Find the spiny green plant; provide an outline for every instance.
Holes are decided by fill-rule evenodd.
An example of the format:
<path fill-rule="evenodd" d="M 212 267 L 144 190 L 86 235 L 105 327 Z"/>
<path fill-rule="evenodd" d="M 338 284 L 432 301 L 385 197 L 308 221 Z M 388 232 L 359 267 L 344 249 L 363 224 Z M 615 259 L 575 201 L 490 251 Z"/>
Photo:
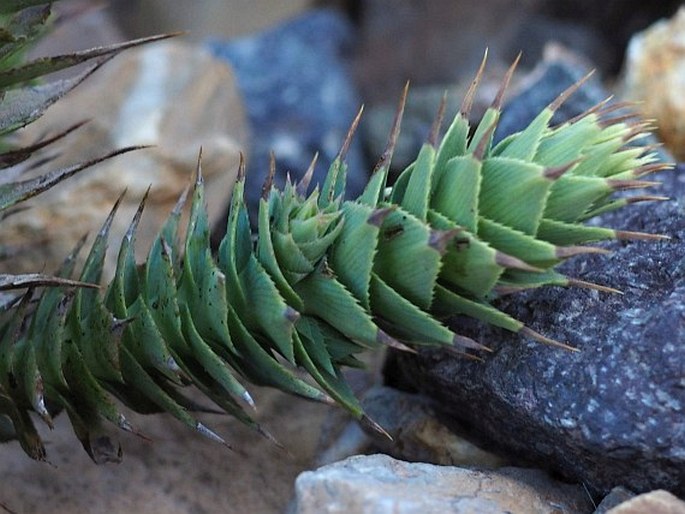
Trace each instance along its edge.
<path fill-rule="evenodd" d="M 579 84 L 564 92 L 522 131 L 492 145 L 504 93 L 515 66 L 511 67 L 495 100 L 473 131 L 466 120 L 483 70 L 485 60 L 444 138 L 438 138 L 443 108 L 417 158 L 388 188 L 388 171 L 399 129 L 406 89 L 385 151 L 360 197 L 345 201 L 346 152 L 359 115 L 321 187 L 308 191 L 313 167 L 295 184 L 289 178 L 282 191 L 272 186 L 273 165 L 259 204 L 256 235 L 252 233 L 244 198 L 245 176 L 242 164 L 233 191 L 226 233 L 216 256 L 212 256 L 200 164 L 192 188 L 183 194 L 156 238 L 143 265 L 134 261 L 134 237 L 145 206 L 143 200 L 119 249 L 116 275 L 102 294 L 95 289 L 56 287 L 26 293 L 0 330 L 0 415 L 10 422 L 25 451 L 33 458 L 45 459 L 45 450 L 28 412 L 34 411 L 49 427 L 56 412 L 66 411 L 78 439 L 95 462 L 120 459 L 120 446 L 111 437 L 116 428 L 139 433 L 121 411 L 118 401 L 140 413 L 165 411 L 203 435 L 220 442 L 225 441 L 192 413 L 204 409 L 181 391 L 191 383 L 222 410 L 267 435 L 248 412 L 255 406 L 244 382 L 271 386 L 309 399 L 340 404 L 355 417 L 383 430 L 366 417 L 340 371 L 343 366 L 359 366 L 358 353 L 386 346 L 408 351 L 423 345 L 443 346 L 474 357 L 488 348 L 453 331 L 444 321 L 455 314 L 467 315 L 545 343 L 571 348 L 535 332 L 491 305 L 497 295 L 548 285 L 612 289 L 570 278 L 553 269 L 572 255 L 605 252 L 587 242 L 608 239 L 657 239 L 661 236 L 583 225 L 588 218 L 636 201 L 662 199 L 654 196 L 613 197 L 616 191 L 654 185 L 639 178 L 662 167 L 650 147 L 638 144 L 646 125 L 631 119 L 607 117 L 614 107 L 603 103 L 559 126 L 549 125 L 555 111 Z M 115 206 L 94 241 L 77 280 L 87 283 L 99 283 Z M 56 274 L 71 280 L 82 241 Z M 179 219 L 189 194 L 191 198 L 189 221 L 182 239 Z M 314 381 L 303 379 L 299 370 L 305 370 Z"/>
<path fill-rule="evenodd" d="M 18 146 L 13 136 L 17 131 L 41 117 L 47 108 L 79 84 L 107 60 L 125 49 L 167 37 L 160 36 L 51 57 L 29 58 L 28 54 L 34 44 L 45 32 L 52 21 L 51 8 L 53 2 L 45 0 L 3 0 L 0 4 L 0 220 L 21 210 L 20 204 L 79 172 L 114 156 L 135 148 L 124 148 L 92 160 L 62 169 L 53 170 L 33 178 L 22 178 L 22 173 L 44 165 L 51 160 L 42 153 L 83 124 L 77 124 L 59 133 L 42 139 L 28 146 Z M 94 285 L 40 273 L 26 273 L 20 274 L 0 273 L 0 312 L 12 311 L 19 298 L 10 291 L 42 286 L 65 285 L 94 287 Z M 14 423 L 9 423 L 5 412 L 15 406 L 4 387 L 0 387 L 0 441 L 22 432 Z M 70 78 L 43 83 L 38 80 L 49 74 L 84 63 L 89 63 L 85 69 Z M 0 258 L 11 256 L 14 250 L 0 244 Z"/>

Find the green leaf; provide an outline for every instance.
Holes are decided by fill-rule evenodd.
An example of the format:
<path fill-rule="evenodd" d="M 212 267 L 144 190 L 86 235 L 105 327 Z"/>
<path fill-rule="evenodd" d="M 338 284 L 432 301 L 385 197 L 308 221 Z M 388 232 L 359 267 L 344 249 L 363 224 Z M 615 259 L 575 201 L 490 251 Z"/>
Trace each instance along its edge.
<path fill-rule="evenodd" d="M 340 233 L 331 249 L 328 263 L 339 281 L 351 292 L 364 308 L 369 309 L 369 286 L 376 250 L 380 225 L 391 210 L 385 209 L 374 209 L 370 206 L 353 202 L 345 202 L 342 207 L 342 212 L 345 222 Z"/>
<path fill-rule="evenodd" d="M 398 208 L 387 214 L 381 226 L 378 249 L 374 263 L 374 271 L 395 290 L 415 304 L 422 308 L 427 309 L 432 301 L 433 289 L 437 279 L 441 264 L 441 251 L 431 246 L 431 230 L 427 225 L 409 213 Z"/>
<path fill-rule="evenodd" d="M 0 211 L 4 210 L 26 200 L 51 188 L 60 182 L 82 171 L 99 163 L 114 157 L 144 147 L 128 147 L 113 151 L 105 155 L 86 162 L 50 172 L 36 178 L 18 182 L 13 182 L 0 185 Z"/>
<path fill-rule="evenodd" d="M 478 200 L 481 184 L 481 173 L 482 163 L 471 155 L 467 155 L 453 158 L 446 163 L 438 184 L 431 199 L 431 207 L 456 224 L 474 233 L 477 228 Z"/>
<path fill-rule="evenodd" d="M 295 289 L 305 302 L 305 313 L 319 317 L 350 339 L 367 348 L 377 348 L 382 338 L 382 334 L 369 315 L 350 292 L 338 281 L 323 270 L 309 275 L 295 285 Z"/>
<path fill-rule="evenodd" d="M 143 38 L 117 44 L 51 57 L 39 58 L 14 68 L 4 70 L 0 69 L 0 89 L 2 89 L 32 80 L 63 69 L 72 67 L 82 63 L 96 59 L 105 59 L 130 48 L 170 38 L 173 34 L 167 34 Z"/>
<path fill-rule="evenodd" d="M 371 282 L 371 306 L 373 311 L 390 325 L 393 333 L 395 333 L 405 341 L 419 345 L 433 345 L 438 344 L 449 345 L 453 342 L 455 335 L 445 326 L 395 291 L 374 273 Z"/>
<path fill-rule="evenodd" d="M 493 157 L 485 160 L 482 169 L 482 179 L 479 192 L 479 215 L 530 235 L 534 236 L 543 213 L 548 193 L 553 181 L 545 177 L 543 167 L 533 163 L 502 157 Z"/>
<path fill-rule="evenodd" d="M 435 148 L 430 144 L 426 143 L 422 147 L 412 169 L 407 186 L 407 189 L 400 203 L 403 209 L 417 217 L 421 221 L 425 222 L 428 208 L 435 160 Z"/>

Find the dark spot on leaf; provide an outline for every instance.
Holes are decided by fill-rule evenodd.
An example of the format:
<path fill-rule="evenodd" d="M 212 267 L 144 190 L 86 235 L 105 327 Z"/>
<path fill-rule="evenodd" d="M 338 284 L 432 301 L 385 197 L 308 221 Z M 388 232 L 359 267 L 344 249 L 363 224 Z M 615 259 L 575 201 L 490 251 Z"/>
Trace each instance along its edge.
<path fill-rule="evenodd" d="M 394 238 L 402 234 L 404 230 L 403 226 L 399 224 L 388 228 L 383 232 L 383 236 L 386 241 Z"/>
<path fill-rule="evenodd" d="M 467 249 L 470 245 L 470 240 L 467 238 L 455 238 L 454 240 L 454 244 L 457 251 L 461 251 Z"/>

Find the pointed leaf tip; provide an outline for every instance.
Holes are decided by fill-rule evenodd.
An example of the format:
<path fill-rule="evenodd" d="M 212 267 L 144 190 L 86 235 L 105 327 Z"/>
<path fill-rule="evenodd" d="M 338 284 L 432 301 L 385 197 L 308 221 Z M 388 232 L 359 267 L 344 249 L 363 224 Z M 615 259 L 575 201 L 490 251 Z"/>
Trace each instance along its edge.
<path fill-rule="evenodd" d="M 344 161 L 346 157 L 348 151 L 352 140 L 360 122 L 364 109 L 364 105 L 362 105 L 359 110 L 357 114 L 353 120 L 343 143 L 339 152 L 338 157 L 341 161 Z"/>
<path fill-rule="evenodd" d="M 625 201 L 629 204 L 652 201 L 667 201 L 671 199 L 670 197 L 653 195 L 638 195 L 640 196 L 627 197 Z"/>
<path fill-rule="evenodd" d="M 197 187 L 203 183 L 202 166 L 202 161 L 203 149 L 201 145 L 199 149 L 198 155 L 195 174 L 195 186 Z"/>
<path fill-rule="evenodd" d="M 418 352 L 416 350 L 404 344 L 392 337 L 381 329 L 378 329 L 376 341 L 380 343 L 392 348 L 402 351 L 415 354 Z"/>
<path fill-rule="evenodd" d="M 301 316 L 299 312 L 293 308 L 287 305 L 284 313 L 284 317 L 292 323 L 295 323 L 300 317 Z"/>
<path fill-rule="evenodd" d="M 467 91 L 460 108 L 460 114 L 467 119 L 470 115 L 475 95 L 483 75 L 488 56 L 488 48 L 486 48 L 480 65 Z"/>
<path fill-rule="evenodd" d="M 484 158 L 492 137 L 497 125 L 497 121 L 493 121 L 492 123 L 484 133 L 473 152 L 473 158 L 481 162 Z"/>
<path fill-rule="evenodd" d="M 125 237 L 128 241 L 132 240 L 136 231 L 143 213 L 152 186 L 149 185 L 140 202 L 136 211 L 128 228 L 126 232 Z"/>
<path fill-rule="evenodd" d="M 316 152 L 313 157 L 306 171 L 301 180 L 297 183 L 296 187 L 296 191 L 299 196 L 305 197 L 309 188 L 319 156 L 319 152 Z"/>
<path fill-rule="evenodd" d="M 505 268 L 514 269 L 531 272 L 542 272 L 543 270 L 539 268 L 532 266 L 524 261 L 512 256 L 496 250 L 495 255 L 495 262 L 496 264 Z"/>
<path fill-rule="evenodd" d="M 394 441 L 393 437 L 379 424 L 367 415 L 363 413 L 359 421 L 362 426 L 367 426 L 376 432 L 384 436 L 390 441 Z"/>
<path fill-rule="evenodd" d="M 456 334 L 455 334 L 453 338 L 453 345 L 465 348 L 477 350 L 484 351 L 491 353 L 493 350 L 488 347 L 483 345 L 468 337 Z"/>
<path fill-rule="evenodd" d="M 528 337 L 537 341 L 551 346 L 555 346 L 572 352 L 579 352 L 580 350 L 565 343 L 560 342 L 542 335 L 526 326 L 524 326 L 519 330 L 519 334 L 525 337 Z"/>
<path fill-rule="evenodd" d="M 615 191 L 631 189 L 639 189 L 651 187 L 658 186 L 663 183 L 655 181 L 631 180 L 606 179 L 606 183 Z"/>
<path fill-rule="evenodd" d="M 267 200 L 272 188 L 276 170 L 276 160 L 275 155 L 273 151 L 270 151 L 270 156 L 269 171 L 261 189 L 261 195 L 262 199 Z"/>
<path fill-rule="evenodd" d="M 550 180 L 556 180 L 562 176 L 568 171 L 576 165 L 582 159 L 576 159 L 564 165 L 553 167 L 549 167 L 544 170 L 543 175 L 546 178 Z"/>
<path fill-rule="evenodd" d="M 555 254 L 557 258 L 564 259 L 578 255 L 585 254 L 609 254 L 612 252 L 606 249 L 597 247 L 575 245 L 573 246 L 556 247 Z"/>
<path fill-rule="evenodd" d="M 623 295 L 624 293 L 620 290 L 611 287 L 593 283 L 577 279 L 567 278 L 568 284 L 569 286 L 595 290 L 602 292 Z"/>
<path fill-rule="evenodd" d="M 380 171 L 386 172 L 389 167 L 397 142 L 399 138 L 401 125 L 408 96 L 409 86 L 409 81 L 407 81 L 404 88 L 395 113 L 391 129 L 385 148 L 381 156 L 375 166 L 372 175 Z"/>
<path fill-rule="evenodd" d="M 240 397 L 242 401 L 246 403 L 252 410 L 256 412 L 257 411 L 256 404 L 254 400 L 247 390 L 245 390 Z"/>
<path fill-rule="evenodd" d="M 637 168 L 633 171 L 633 176 L 639 178 L 644 176 L 655 172 L 669 170 L 673 169 L 674 165 L 670 163 L 663 163 L 659 162 L 657 163 L 653 163 L 641 166 Z"/>
<path fill-rule="evenodd" d="M 628 231 L 616 230 L 614 231 L 616 239 L 635 240 L 643 240 L 652 241 L 667 240 L 671 240 L 671 237 L 666 235 L 646 233 L 640 232 Z"/>
<path fill-rule="evenodd" d="M 198 432 L 204 436 L 227 447 L 227 448 L 232 449 L 230 445 L 220 436 L 215 432 L 200 422 L 197 422 L 195 427 Z"/>
<path fill-rule="evenodd" d="M 428 245 L 437 251 L 442 255 L 446 252 L 448 243 L 458 234 L 463 231 L 460 227 L 448 230 L 431 230 L 429 236 Z"/>
<path fill-rule="evenodd" d="M 377 227 L 381 226 L 386 217 L 396 209 L 396 205 L 391 205 L 391 206 L 380 208 L 375 209 L 367 219 L 367 223 Z"/>
<path fill-rule="evenodd" d="M 245 157 L 242 151 L 240 151 L 239 154 L 239 162 L 237 176 L 236 180 L 239 182 L 244 181 L 246 173 Z"/>
<path fill-rule="evenodd" d="M 494 109 L 499 110 L 501 109 L 506 91 L 509 85 L 514 73 L 520 61 L 522 56 L 522 52 L 519 53 L 507 71 L 491 107 Z"/>
<path fill-rule="evenodd" d="M 437 112 L 427 139 L 427 143 L 437 149 L 440 135 L 440 131 L 443 121 L 446 109 L 447 101 L 447 91 L 445 90 L 441 99 Z"/>
<path fill-rule="evenodd" d="M 557 111 L 565 101 L 582 87 L 589 79 L 595 72 L 594 68 L 584 76 L 561 93 L 559 95 L 555 100 L 548 105 L 548 109 L 549 109 L 553 112 Z"/>

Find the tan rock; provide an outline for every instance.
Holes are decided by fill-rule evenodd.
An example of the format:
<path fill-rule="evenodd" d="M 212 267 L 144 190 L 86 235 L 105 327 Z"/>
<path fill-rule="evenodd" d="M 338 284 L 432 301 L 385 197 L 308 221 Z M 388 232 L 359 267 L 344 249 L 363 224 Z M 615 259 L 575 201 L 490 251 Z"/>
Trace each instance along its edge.
<path fill-rule="evenodd" d="M 13 244 L 27 241 L 48 240 L 27 259 L 9 263 L 10 271 L 54 269 L 82 234 L 96 232 L 118 196 L 126 189 L 126 197 L 114 224 L 107 270 L 112 272 L 120 239 L 148 186 L 152 189 L 138 235 L 138 257 L 142 256 L 194 171 L 199 149 L 203 146 L 203 171 L 206 181 L 210 220 L 215 222 L 223 211 L 230 194 L 237 170 L 239 152 L 245 146 L 246 128 L 243 106 L 230 68 L 201 49 L 171 41 L 148 46 L 124 53 L 106 65 L 69 95 L 49 109 L 45 116 L 25 130 L 22 136 L 24 142 L 32 142 L 47 133 L 54 133 L 76 122 L 88 119 L 92 121 L 62 142 L 61 155 L 50 167 L 65 166 L 104 154 L 109 150 L 130 145 L 154 145 L 149 148 L 118 157 L 74 177 L 31 201 L 32 208 L 3 222 L 3 244 Z"/>
<path fill-rule="evenodd" d="M 656 490 L 635 497 L 609 510 L 606 514 L 685 514 L 685 502 L 665 490 Z"/>
<path fill-rule="evenodd" d="M 296 480 L 296 496 L 292 514 L 389 514 L 393 513 L 414 514 L 458 514 L 475 513 L 492 514 L 517 513 L 526 514 L 571 512 L 589 512 L 592 507 L 582 487 L 556 482 L 542 471 L 518 468 L 503 468 L 497 471 L 485 471 L 420 463 L 408 463 L 383 455 L 351 457 L 343 461 L 301 474 Z"/>
<path fill-rule="evenodd" d="M 669 150 L 679 159 L 685 159 L 685 96 L 683 92 L 685 85 L 685 6 L 672 18 L 657 22 L 644 31 L 635 35 L 628 46 L 624 74 L 623 93 L 626 98 L 642 102 L 638 107 L 646 118 L 655 118 L 659 134 Z"/>
<path fill-rule="evenodd" d="M 310 7 L 313 2 L 309 0 L 261 0 L 256 2 L 240 0 L 203 0 L 200 8 L 196 2 L 157 0 L 132 1 L 127 0 L 114 0 L 111 4 L 122 26 L 133 37 L 140 37 L 154 33 L 177 31 L 189 31 L 186 37 L 200 41 L 209 36 L 218 36 L 233 37 L 256 31 L 295 15 Z"/>

